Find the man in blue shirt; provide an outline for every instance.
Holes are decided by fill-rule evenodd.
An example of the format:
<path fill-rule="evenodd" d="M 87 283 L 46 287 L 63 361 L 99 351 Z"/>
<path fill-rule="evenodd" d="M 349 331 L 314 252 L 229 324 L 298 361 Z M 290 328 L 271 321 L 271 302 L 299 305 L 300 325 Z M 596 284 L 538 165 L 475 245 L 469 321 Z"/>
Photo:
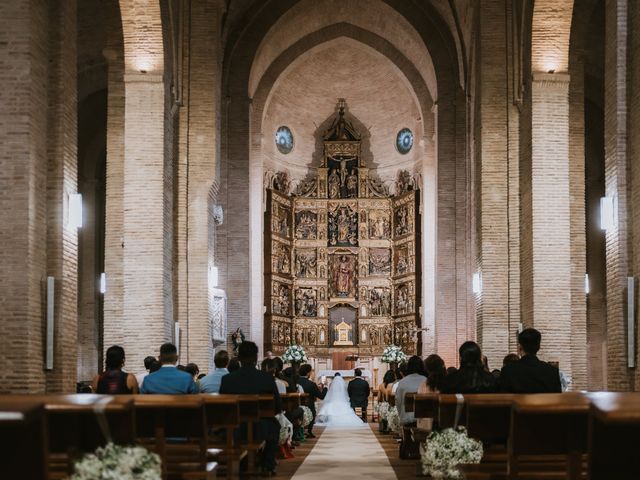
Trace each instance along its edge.
<path fill-rule="evenodd" d="M 204 377 L 200 381 L 200 392 L 205 393 L 219 393 L 222 377 L 228 374 L 229 372 L 227 368 L 229 361 L 229 355 L 227 351 L 221 350 L 215 354 L 214 358 L 215 370 Z"/>
<path fill-rule="evenodd" d="M 161 364 L 161 368 L 157 371 L 146 376 L 140 392 L 146 394 L 191 394 L 198 393 L 197 387 L 191 375 L 176 368 L 176 364 L 178 359 L 176 346 L 170 343 L 166 343 L 161 346 L 159 360 Z"/>

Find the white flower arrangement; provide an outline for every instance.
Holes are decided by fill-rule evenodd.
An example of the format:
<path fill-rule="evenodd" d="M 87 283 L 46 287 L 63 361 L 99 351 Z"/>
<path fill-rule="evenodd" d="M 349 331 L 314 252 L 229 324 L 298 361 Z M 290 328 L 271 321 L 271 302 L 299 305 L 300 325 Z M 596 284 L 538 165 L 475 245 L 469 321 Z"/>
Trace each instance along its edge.
<path fill-rule="evenodd" d="M 386 419 L 390 430 L 397 433 L 401 431 L 401 425 L 399 415 L 397 408 L 394 406 L 389 408 L 387 414 Z"/>
<path fill-rule="evenodd" d="M 286 350 L 282 358 L 284 362 L 288 363 L 292 363 L 296 362 L 298 363 L 307 361 L 307 357 L 305 351 L 302 346 L 298 345 L 290 345 Z"/>
<path fill-rule="evenodd" d="M 281 425 L 280 431 L 279 434 L 279 440 L 278 445 L 282 445 L 286 444 L 289 439 L 290 436 L 289 429 L 286 425 Z"/>
<path fill-rule="evenodd" d="M 376 408 L 376 412 L 378 413 L 381 420 L 387 420 L 387 417 L 389 409 L 389 403 L 387 402 L 381 402 L 377 404 Z"/>
<path fill-rule="evenodd" d="M 435 479 L 455 479 L 462 478 L 457 466 L 461 464 L 467 464 L 480 463 L 483 453 L 482 442 L 468 437 L 465 427 L 458 427 L 457 429 L 449 428 L 442 431 L 433 432 L 428 436 L 425 450 L 421 455 L 422 469 L 423 473 Z"/>
<path fill-rule="evenodd" d="M 87 454 L 74 465 L 74 473 L 69 480 L 161 480 L 161 461 L 158 455 L 138 446 L 121 446 L 109 443 L 104 447 L 100 447 L 96 449 L 95 453 Z"/>
<path fill-rule="evenodd" d="M 309 407 L 305 406 L 301 406 L 301 407 L 303 411 L 303 427 L 308 427 L 306 426 L 310 425 L 313 420 L 313 415 Z"/>
<path fill-rule="evenodd" d="M 387 345 L 384 350 L 381 361 L 384 363 L 394 363 L 392 362 L 400 363 L 406 360 L 407 358 L 406 354 L 402 350 L 400 346 L 392 345 Z"/>

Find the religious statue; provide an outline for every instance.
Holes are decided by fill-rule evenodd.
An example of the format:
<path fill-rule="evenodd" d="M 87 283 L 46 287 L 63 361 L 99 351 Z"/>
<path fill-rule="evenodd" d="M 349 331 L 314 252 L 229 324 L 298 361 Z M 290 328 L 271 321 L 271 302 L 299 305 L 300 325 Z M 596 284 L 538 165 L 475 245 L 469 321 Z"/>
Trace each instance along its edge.
<path fill-rule="evenodd" d="M 369 310 L 372 316 L 391 316 L 391 305 L 390 292 L 389 288 L 376 287 L 370 290 Z"/>
<path fill-rule="evenodd" d="M 296 314 L 300 316 L 311 317 L 315 317 L 317 314 L 317 310 L 316 291 L 311 288 L 300 288 L 296 290 Z"/>
<path fill-rule="evenodd" d="M 350 206 L 344 205 L 337 205 L 330 209 L 328 226 L 329 242 L 331 246 L 356 246 L 358 242 L 358 218 L 357 213 L 352 210 Z"/>
<path fill-rule="evenodd" d="M 408 213 L 408 208 L 405 204 L 396 209 L 395 214 L 395 235 L 400 236 L 409 233 Z"/>
<path fill-rule="evenodd" d="M 377 327 L 373 326 L 370 329 L 370 340 L 372 345 L 377 346 L 379 343 L 379 332 Z"/>
<path fill-rule="evenodd" d="M 390 225 L 389 214 L 384 211 L 375 211 L 371 213 L 369 219 L 369 237 L 373 239 L 385 239 L 389 238 L 390 234 Z"/>
<path fill-rule="evenodd" d="M 290 180 L 288 174 L 285 172 L 276 172 L 273 178 L 273 189 L 278 191 L 286 195 L 289 193 L 290 185 Z"/>
<path fill-rule="evenodd" d="M 406 284 L 400 284 L 396 290 L 396 314 L 403 314 L 408 313 L 408 290 Z"/>
<path fill-rule="evenodd" d="M 326 332 L 324 328 L 324 327 L 320 329 L 319 338 L 319 343 L 321 344 L 325 344 L 326 340 Z"/>
<path fill-rule="evenodd" d="M 290 268 L 290 248 L 288 245 L 277 243 L 275 263 L 275 271 L 278 273 L 287 275 L 291 273 Z"/>
<path fill-rule="evenodd" d="M 332 257 L 332 267 L 331 278 L 332 296 L 341 297 L 353 297 L 355 294 L 354 273 L 355 261 L 355 256 L 342 254 L 342 255 Z"/>
<path fill-rule="evenodd" d="M 316 329 L 314 328 L 312 328 L 308 330 L 307 338 L 310 345 L 315 345 L 316 343 Z"/>
<path fill-rule="evenodd" d="M 410 173 L 406 170 L 402 170 L 398 172 L 397 177 L 395 184 L 395 195 L 398 196 L 413 190 L 416 188 L 416 182 Z"/>
<path fill-rule="evenodd" d="M 395 254 L 396 258 L 395 273 L 398 274 L 406 274 L 409 270 L 409 262 L 408 249 L 406 245 L 395 248 Z"/>
<path fill-rule="evenodd" d="M 392 342 L 392 332 L 391 327 L 386 327 L 384 330 L 384 344 L 386 345 L 390 345 Z"/>
<path fill-rule="evenodd" d="M 369 252 L 369 275 L 389 275 L 391 272 L 391 253 L 389 248 L 371 248 Z"/>
<path fill-rule="evenodd" d="M 296 252 L 295 265 L 295 273 L 297 278 L 315 278 L 317 271 L 317 263 L 315 250 L 299 250 Z"/>
<path fill-rule="evenodd" d="M 354 169 L 352 169 L 346 180 L 346 184 L 347 196 L 349 198 L 357 198 L 358 194 L 358 177 Z"/>
<path fill-rule="evenodd" d="M 295 236 L 299 239 L 309 239 L 313 240 L 317 238 L 317 215 L 314 211 L 304 210 L 295 213 L 295 219 L 296 223 L 295 228 Z"/>
<path fill-rule="evenodd" d="M 328 178 L 328 194 L 329 198 L 334 199 L 339 198 L 340 194 L 340 179 L 334 168 L 331 172 Z"/>

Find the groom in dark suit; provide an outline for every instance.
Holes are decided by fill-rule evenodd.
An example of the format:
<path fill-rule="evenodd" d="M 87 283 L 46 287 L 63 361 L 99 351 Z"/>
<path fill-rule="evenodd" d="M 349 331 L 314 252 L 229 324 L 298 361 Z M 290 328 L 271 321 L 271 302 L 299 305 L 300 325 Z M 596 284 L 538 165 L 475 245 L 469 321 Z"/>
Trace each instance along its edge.
<path fill-rule="evenodd" d="M 366 424 L 367 420 L 367 415 L 368 399 L 370 392 L 370 387 L 367 381 L 362 378 L 362 372 L 358 367 L 355 371 L 355 379 L 348 383 L 348 393 L 350 400 L 350 404 L 353 409 L 360 407 L 362 414 L 362 419 Z"/>
<path fill-rule="evenodd" d="M 299 374 L 298 383 L 309 396 L 309 402 L 308 406 L 312 412 L 313 418 L 312 422 L 308 425 L 307 430 L 308 431 L 307 436 L 310 438 L 315 438 L 315 436 L 312 432 L 316 417 L 315 403 L 316 399 L 324 399 L 327 393 L 327 388 L 323 386 L 321 391 L 316 384 L 308 379 L 313 367 L 308 364 L 303 364 L 299 370 Z"/>

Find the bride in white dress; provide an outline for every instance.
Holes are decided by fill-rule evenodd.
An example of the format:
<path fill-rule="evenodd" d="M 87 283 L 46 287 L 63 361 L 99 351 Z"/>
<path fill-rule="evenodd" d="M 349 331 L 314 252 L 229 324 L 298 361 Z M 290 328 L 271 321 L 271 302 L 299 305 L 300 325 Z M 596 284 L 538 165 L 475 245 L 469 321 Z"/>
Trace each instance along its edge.
<path fill-rule="evenodd" d="M 317 415 L 317 423 L 328 426 L 340 426 L 344 427 L 357 426 L 364 426 L 363 422 L 355 413 L 351 407 L 347 389 L 347 384 L 338 372 L 332 382 L 325 398 Z"/>

